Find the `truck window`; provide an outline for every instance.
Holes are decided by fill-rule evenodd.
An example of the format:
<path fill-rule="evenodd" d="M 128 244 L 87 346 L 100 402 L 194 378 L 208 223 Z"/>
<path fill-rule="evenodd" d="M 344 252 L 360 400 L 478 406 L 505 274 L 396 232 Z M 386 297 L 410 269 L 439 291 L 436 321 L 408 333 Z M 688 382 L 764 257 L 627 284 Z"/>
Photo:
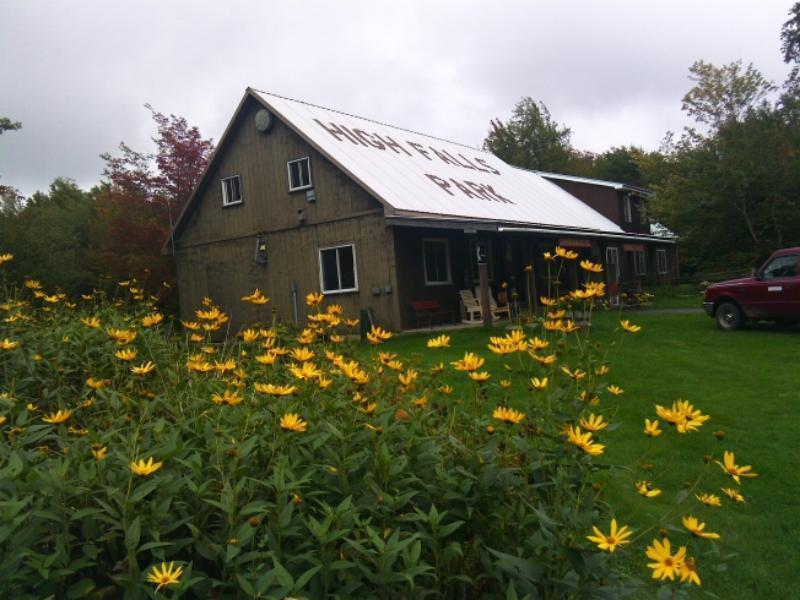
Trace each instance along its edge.
<path fill-rule="evenodd" d="M 793 277 L 797 275 L 797 271 L 798 255 L 784 255 L 776 258 L 769 262 L 763 271 L 763 279 L 771 279 L 787 277 Z"/>

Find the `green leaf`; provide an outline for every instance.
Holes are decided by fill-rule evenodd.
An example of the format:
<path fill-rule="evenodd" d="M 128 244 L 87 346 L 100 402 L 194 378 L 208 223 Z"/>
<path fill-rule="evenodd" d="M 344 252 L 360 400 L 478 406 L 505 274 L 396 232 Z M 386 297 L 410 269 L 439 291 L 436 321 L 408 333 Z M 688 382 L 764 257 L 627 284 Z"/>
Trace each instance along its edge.
<path fill-rule="evenodd" d="M 128 549 L 136 549 L 140 541 L 141 529 L 140 518 L 137 516 L 129 526 L 125 533 L 125 544 Z"/>
<path fill-rule="evenodd" d="M 95 584 L 90 578 L 83 578 L 68 588 L 67 593 L 67 598 L 71 599 L 78 598 L 82 598 L 88 595 L 91 591 L 95 589 Z"/>

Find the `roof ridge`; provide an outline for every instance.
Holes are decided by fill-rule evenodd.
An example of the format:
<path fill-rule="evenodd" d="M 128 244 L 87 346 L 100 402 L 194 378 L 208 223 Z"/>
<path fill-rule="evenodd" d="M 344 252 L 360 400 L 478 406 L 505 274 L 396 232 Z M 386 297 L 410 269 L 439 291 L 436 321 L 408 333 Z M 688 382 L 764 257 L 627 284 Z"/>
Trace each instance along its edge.
<path fill-rule="evenodd" d="M 471 150 L 493 155 L 491 152 L 476 146 L 471 146 L 467 144 L 432 135 L 418 131 L 369 118 L 357 115 L 340 110 L 289 97 L 255 88 L 250 88 L 255 92 L 269 96 L 323 110 L 372 123 L 386 127 L 410 133 L 431 139 L 467 148 Z"/>

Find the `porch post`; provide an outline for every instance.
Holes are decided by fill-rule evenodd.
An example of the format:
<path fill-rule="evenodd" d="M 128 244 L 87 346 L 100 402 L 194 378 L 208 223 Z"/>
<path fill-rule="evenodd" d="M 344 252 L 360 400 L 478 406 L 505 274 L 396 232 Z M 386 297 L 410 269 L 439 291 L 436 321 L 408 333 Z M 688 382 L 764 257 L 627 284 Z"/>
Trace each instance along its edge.
<path fill-rule="evenodd" d="M 490 306 L 488 282 L 488 266 L 486 262 L 479 262 L 478 267 L 480 294 L 480 300 L 483 322 L 484 326 L 489 326 L 492 322 L 492 316 Z"/>

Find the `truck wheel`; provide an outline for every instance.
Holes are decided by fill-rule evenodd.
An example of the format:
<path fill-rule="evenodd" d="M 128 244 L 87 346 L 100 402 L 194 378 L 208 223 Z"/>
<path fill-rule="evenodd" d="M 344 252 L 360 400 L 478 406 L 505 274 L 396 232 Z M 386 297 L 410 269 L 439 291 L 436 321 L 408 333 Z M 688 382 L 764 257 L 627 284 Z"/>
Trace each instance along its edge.
<path fill-rule="evenodd" d="M 739 329 L 743 325 L 744 318 L 741 310 L 737 304 L 728 300 L 719 304 L 716 310 L 716 320 L 719 328 L 726 331 L 731 331 Z"/>

